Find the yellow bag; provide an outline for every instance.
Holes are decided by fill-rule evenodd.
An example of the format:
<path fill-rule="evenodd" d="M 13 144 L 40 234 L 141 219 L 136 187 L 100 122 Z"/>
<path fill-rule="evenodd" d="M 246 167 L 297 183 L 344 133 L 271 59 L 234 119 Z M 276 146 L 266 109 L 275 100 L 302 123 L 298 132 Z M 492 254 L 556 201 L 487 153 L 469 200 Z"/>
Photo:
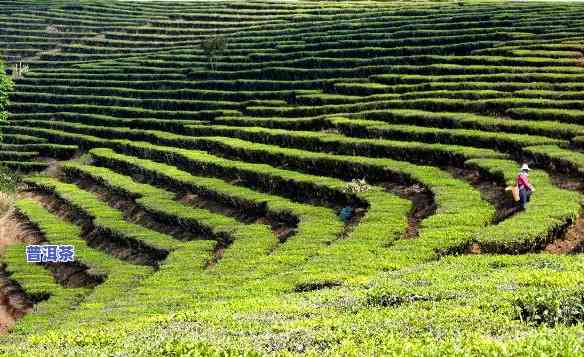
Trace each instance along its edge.
<path fill-rule="evenodd" d="M 517 185 L 513 185 L 515 186 L 510 186 L 506 187 L 505 191 L 511 191 L 514 201 L 517 202 L 520 200 L 519 189 Z"/>

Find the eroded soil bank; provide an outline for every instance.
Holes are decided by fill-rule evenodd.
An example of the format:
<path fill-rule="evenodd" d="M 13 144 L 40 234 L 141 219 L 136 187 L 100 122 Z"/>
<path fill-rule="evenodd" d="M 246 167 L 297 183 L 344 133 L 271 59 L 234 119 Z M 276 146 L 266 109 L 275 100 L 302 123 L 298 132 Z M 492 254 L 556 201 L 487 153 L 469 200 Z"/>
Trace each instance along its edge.
<path fill-rule="evenodd" d="M 0 334 L 6 333 L 9 328 L 13 326 L 17 319 L 21 317 L 32 309 L 32 304 L 10 280 L 0 263 Z M 9 212 L 0 218 L 0 255 L 3 255 L 7 246 L 13 244 L 20 242 L 27 242 L 27 227 L 19 222 L 17 218 L 12 212 Z"/>

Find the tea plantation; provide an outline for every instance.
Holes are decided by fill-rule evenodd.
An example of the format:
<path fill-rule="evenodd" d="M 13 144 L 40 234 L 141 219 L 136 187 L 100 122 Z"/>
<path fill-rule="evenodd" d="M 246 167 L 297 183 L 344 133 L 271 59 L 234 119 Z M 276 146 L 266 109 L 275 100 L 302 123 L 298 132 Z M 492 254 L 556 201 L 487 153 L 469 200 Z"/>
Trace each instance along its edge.
<path fill-rule="evenodd" d="M 0 222 L 0 241 L 13 239 L 0 256 L 0 303 L 14 320 L 0 337 L 0 356 L 20 356 L 339 355 L 584 355 L 584 221 L 582 217 L 584 155 L 584 2 L 428 1 L 202 1 L 0 0 L 0 45 L 6 76 L 0 82 L 0 123 L 0 176 L 19 180 L 0 189 L 9 208 Z M 74 245 L 76 261 L 34 264 L 26 262 L 26 244 Z M 526 211 L 519 211 L 505 188 L 513 183 L 522 163 L 532 167 L 529 177 L 536 189 Z"/>

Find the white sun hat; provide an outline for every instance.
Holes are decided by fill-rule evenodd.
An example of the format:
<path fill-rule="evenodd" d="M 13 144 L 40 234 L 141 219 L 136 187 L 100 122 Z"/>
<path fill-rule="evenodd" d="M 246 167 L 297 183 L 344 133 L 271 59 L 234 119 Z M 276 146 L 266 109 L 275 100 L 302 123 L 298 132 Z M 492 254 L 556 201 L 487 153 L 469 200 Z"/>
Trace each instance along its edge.
<path fill-rule="evenodd" d="M 530 170 L 528 166 L 529 165 L 524 163 L 521 167 L 521 171 L 527 170 L 528 171 Z"/>

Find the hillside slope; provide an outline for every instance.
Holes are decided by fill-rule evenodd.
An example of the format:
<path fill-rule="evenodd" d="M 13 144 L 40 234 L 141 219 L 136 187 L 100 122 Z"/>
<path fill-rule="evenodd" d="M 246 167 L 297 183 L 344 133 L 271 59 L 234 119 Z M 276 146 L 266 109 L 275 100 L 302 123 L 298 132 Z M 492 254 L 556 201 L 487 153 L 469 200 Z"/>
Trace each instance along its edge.
<path fill-rule="evenodd" d="M 290 2 L 244 1 L 149 2 L 0 0 L 0 46 L 15 83 L 10 93 L 8 125 L 1 126 L 0 165 L 24 175 L 16 203 L 3 222 L 28 232 L 22 244 L 9 245 L 0 261 L 0 303 L 19 320 L 9 333 L 0 337 L 0 351 L 8 355 L 145 355 L 303 353 L 323 355 L 547 354 L 568 355 L 582 353 L 584 281 L 582 199 L 584 124 L 584 4 L 548 2 Z M 25 243 L 74 245 L 76 262 L 29 264 L 25 259 Z M 504 188 L 514 182 L 519 166 L 526 161 L 533 169 L 529 177 L 537 189 L 526 211 L 518 211 Z M 353 215 L 346 221 L 338 216 L 349 208 Z M 213 55 L 203 48 L 216 44 Z"/>

